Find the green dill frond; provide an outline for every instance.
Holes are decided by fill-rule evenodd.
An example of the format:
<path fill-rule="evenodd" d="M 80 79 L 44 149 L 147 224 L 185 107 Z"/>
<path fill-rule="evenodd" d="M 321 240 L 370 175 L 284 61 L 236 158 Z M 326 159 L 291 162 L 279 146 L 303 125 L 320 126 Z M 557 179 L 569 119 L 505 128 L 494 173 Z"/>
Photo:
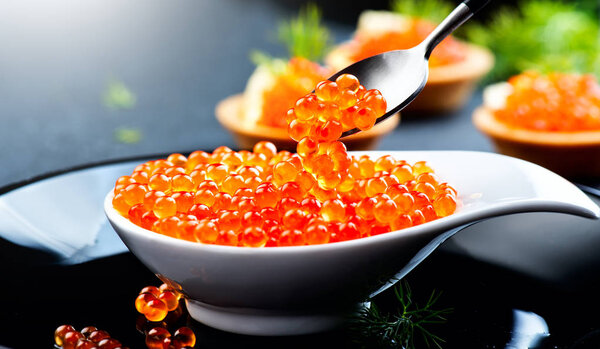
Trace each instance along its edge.
<path fill-rule="evenodd" d="M 438 23 L 442 21 L 448 14 L 450 14 L 454 7 L 451 3 L 445 0 L 392 0 L 390 7 L 393 12 L 404 15 L 426 19 Z"/>
<path fill-rule="evenodd" d="M 116 78 L 110 78 L 105 87 L 102 98 L 103 98 L 103 103 L 106 108 L 113 110 L 125 110 L 134 108 L 136 103 L 136 95 L 121 81 Z"/>
<path fill-rule="evenodd" d="M 491 75 L 491 80 L 502 80 L 526 70 L 592 73 L 598 73 L 600 57 L 600 27 L 598 22 L 590 12 L 582 10 L 575 4 L 548 0 L 529 0 L 522 3 L 518 9 L 510 8 L 501 9 L 488 25 L 475 24 L 467 26 L 464 32 L 470 41 L 490 48 L 496 54 L 496 63 Z"/>
<path fill-rule="evenodd" d="M 440 293 L 434 291 L 424 305 L 418 305 L 415 301 L 408 283 L 403 282 L 396 285 L 393 289 L 397 307 L 384 312 L 373 299 L 370 306 L 361 310 L 357 316 L 351 319 L 349 326 L 349 330 L 356 344 L 363 348 L 379 347 L 384 348 L 392 348 L 415 349 L 418 342 L 417 335 L 428 348 L 442 348 L 443 339 L 430 331 L 429 326 L 446 322 L 445 316 L 450 313 L 452 309 L 434 309 L 436 303 L 439 299 Z"/>
<path fill-rule="evenodd" d="M 321 22 L 322 17 L 320 9 L 314 3 L 309 3 L 301 9 L 297 17 L 281 23 L 278 28 L 277 33 L 278 40 L 286 46 L 290 58 L 295 57 L 302 57 L 313 61 L 317 61 L 323 58 L 326 52 L 330 47 L 332 43 L 332 38 L 330 32 Z"/>
<path fill-rule="evenodd" d="M 275 75 L 283 73 L 286 69 L 287 64 L 283 59 L 279 58 L 275 58 L 266 53 L 262 51 L 256 50 L 250 51 L 250 60 L 257 66 L 263 66 L 270 70 Z"/>
<path fill-rule="evenodd" d="M 142 133 L 140 129 L 134 128 L 120 127 L 114 130 L 114 137 L 117 142 L 127 144 L 132 144 L 139 143 L 142 138 Z"/>

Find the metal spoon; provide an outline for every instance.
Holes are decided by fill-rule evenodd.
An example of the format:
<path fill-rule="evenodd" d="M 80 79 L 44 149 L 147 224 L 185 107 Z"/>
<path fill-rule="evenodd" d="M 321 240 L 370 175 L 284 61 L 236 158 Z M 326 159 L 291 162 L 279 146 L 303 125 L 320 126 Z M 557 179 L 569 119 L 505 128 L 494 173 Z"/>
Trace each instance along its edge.
<path fill-rule="evenodd" d="M 435 47 L 445 38 L 487 4 L 491 0 L 465 0 L 450 14 L 435 29 L 424 41 L 417 46 L 407 50 L 397 50 L 382 53 L 357 62 L 347 67 L 328 78 L 333 81 L 341 74 L 348 73 L 356 76 L 367 89 L 376 89 L 380 91 L 387 101 L 387 112 L 378 118 L 376 123 L 380 122 L 401 110 L 417 97 L 426 84 L 428 77 L 428 60 Z M 360 131 L 355 128 L 344 132 L 342 138 Z"/>

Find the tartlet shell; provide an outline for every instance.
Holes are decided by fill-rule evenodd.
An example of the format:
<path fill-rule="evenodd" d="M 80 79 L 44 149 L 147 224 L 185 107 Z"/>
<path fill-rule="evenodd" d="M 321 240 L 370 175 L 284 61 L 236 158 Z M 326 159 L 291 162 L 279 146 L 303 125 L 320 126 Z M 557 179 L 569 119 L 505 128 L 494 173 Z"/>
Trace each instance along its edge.
<path fill-rule="evenodd" d="M 495 118 L 492 110 L 483 106 L 476 109 L 473 114 L 473 122 L 476 128 L 488 136 L 493 143 L 497 151 L 503 154 L 527 160 L 538 164 L 568 178 L 585 178 L 600 177 L 600 131 L 564 132 L 545 132 L 514 128 L 502 123 Z"/>

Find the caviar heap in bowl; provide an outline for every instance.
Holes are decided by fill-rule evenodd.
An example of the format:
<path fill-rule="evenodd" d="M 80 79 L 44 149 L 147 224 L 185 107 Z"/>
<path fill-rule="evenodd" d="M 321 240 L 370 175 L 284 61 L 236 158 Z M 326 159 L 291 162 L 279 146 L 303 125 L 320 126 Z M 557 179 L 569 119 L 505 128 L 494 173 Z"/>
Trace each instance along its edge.
<path fill-rule="evenodd" d="M 383 233 L 365 237 L 330 243 L 296 246 L 258 247 L 239 247 L 192 241 L 148 230 L 134 223 L 113 206 L 116 191 L 110 190 L 105 199 L 105 211 L 110 222 L 130 251 L 160 278 L 183 294 L 189 311 L 193 318 L 212 327 L 237 333 L 267 335 L 288 335 L 323 331 L 336 326 L 347 312 L 352 311 L 369 296 L 376 294 L 404 276 L 444 241 L 465 226 L 485 218 L 512 213 L 531 211 L 553 211 L 598 218 L 599 210 L 588 197 L 563 178 L 534 164 L 497 154 L 472 152 L 389 152 L 348 153 L 356 159 L 368 154 L 371 159 L 386 158 L 413 164 L 425 161 L 438 177 L 451 184 L 458 194 L 460 205 L 454 213 L 425 223 Z M 248 217 L 245 226 L 224 233 L 225 240 L 244 233 L 254 236 L 255 217 Z M 308 232 L 308 224 L 295 230 L 293 236 L 297 237 Z M 334 228 L 326 224 L 327 233 L 332 237 Z M 137 174 L 129 177 L 145 181 L 144 176 Z M 238 206 L 252 203 L 240 199 Z M 218 220 L 232 225 L 232 219 Z M 206 214 L 203 209 L 195 213 L 200 216 Z M 269 221 L 263 216 L 263 226 Z M 210 236 L 215 230 L 207 229 Z M 220 194 L 220 200 L 228 196 Z"/>
<path fill-rule="evenodd" d="M 189 312 L 195 319 L 216 328 L 245 334 L 286 335 L 316 332 L 331 328 L 362 301 L 391 285 L 407 273 L 446 239 L 465 225 L 493 215 L 535 210 L 559 211 L 591 217 L 598 217 L 598 208 L 572 184 L 548 171 L 523 161 L 492 154 L 460 152 L 391 152 L 350 153 L 339 139 L 344 131 L 355 128 L 367 132 L 388 107 L 385 99 L 378 90 L 366 90 L 354 76 L 343 74 L 334 81 L 321 81 L 313 92 L 301 97 L 285 115 L 289 137 L 296 142 L 297 154 L 277 150 L 272 143 L 261 141 L 249 152 L 220 147 L 211 153 L 197 151 L 187 156 L 180 154 L 139 165 L 131 175 L 120 177 L 105 201 L 105 210 L 112 225 L 132 252 L 165 282 L 185 295 Z"/>
<path fill-rule="evenodd" d="M 484 104 L 474 112 L 473 121 L 476 127 L 490 138 L 499 152 L 537 163 L 564 176 L 572 178 L 598 178 L 600 174 L 600 111 L 600 86 L 592 75 L 583 75 L 558 73 L 542 74 L 531 71 L 511 78 L 508 82 L 487 87 L 484 92 Z"/>
<path fill-rule="evenodd" d="M 431 113 L 451 111 L 459 109 L 467 102 L 480 79 L 491 70 L 494 62 L 493 56 L 490 51 L 482 47 L 460 41 L 452 37 L 448 37 L 438 45 L 431 55 L 429 63 L 429 75 L 427 83 L 420 95 L 403 110 L 408 112 Z M 340 70 L 359 60 L 388 51 L 412 48 L 424 40 L 435 27 L 434 24 L 422 19 L 385 11 L 365 11 L 360 15 L 353 39 L 336 47 L 326 58 L 326 64 L 336 70 Z"/>
<path fill-rule="evenodd" d="M 228 97 L 220 102 L 216 107 L 215 112 L 217 119 L 234 137 L 239 148 L 244 149 L 251 149 L 258 141 L 267 140 L 275 144 L 281 150 L 294 150 L 297 143 L 288 136 L 287 127 L 286 112 L 298 99 L 314 89 L 317 83 L 331 75 L 333 71 L 303 58 L 293 58 L 286 63 L 280 62 L 283 66 L 277 71 L 271 67 L 259 66 L 249 79 L 244 93 Z M 394 129 L 399 124 L 399 115 L 395 115 L 367 131 L 347 137 L 343 141 L 349 150 L 366 150 L 375 149 L 380 139 Z"/>

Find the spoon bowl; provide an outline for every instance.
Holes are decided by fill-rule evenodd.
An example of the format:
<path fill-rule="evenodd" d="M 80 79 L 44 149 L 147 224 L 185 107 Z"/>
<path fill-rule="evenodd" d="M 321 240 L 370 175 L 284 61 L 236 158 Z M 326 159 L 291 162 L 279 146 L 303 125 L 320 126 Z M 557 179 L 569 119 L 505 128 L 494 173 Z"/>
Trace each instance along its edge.
<path fill-rule="evenodd" d="M 428 73 L 428 61 L 423 58 L 425 54 L 424 46 L 418 46 L 411 49 L 390 51 L 364 59 L 345 68 L 333 75 L 329 80 L 334 81 L 341 74 L 351 74 L 357 77 L 363 86 L 368 89 L 378 89 L 385 98 L 387 103 L 387 109 L 385 114 L 377 119 L 377 124 L 401 110 L 414 100 L 423 89 L 427 81 Z M 348 136 L 359 131 L 355 128 L 344 133 L 342 137 Z"/>
<path fill-rule="evenodd" d="M 354 63 L 331 76 L 329 80 L 333 81 L 342 74 L 351 74 L 357 77 L 363 86 L 368 89 L 376 89 L 380 91 L 387 101 L 387 111 L 377 119 L 376 124 L 382 121 L 401 110 L 413 101 L 426 85 L 429 73 L 428 66 L 429 57 L 436 46 L 445 38 L 487 4 L 490 0 L 466 0 L 457 6 L 455 10 L 446 17 L 422 43 L 408 50 L 395 50 L 372 56 Z M 355 128 L 342 133 L 342 138 L 361 131 Z"/>
<path fill-rule="evenodd" d="M 447 217 L 403 230 L 355 240 L 319 245 L 288 247 L 254 248 L 208 245 L 176 239 L 143 229 L 119 214 L 112 206 L 112 190 L 106 197 L 104 205 L 106 215 L 120 237 L 134 255 L 162 280 L 184 293 L 190 315 L 202 323 L 225 331 L 255 335 L 293 335 L 323 331 L 337 326 L 349 312 L 355 311 L 362 302 L 391 286 L 409 272 L 447 239 L 463 228 L 486 218 L 514 213 L 539 211 L 558 212 L 592 218 L 600 217 L 600 209 L 579 189 L 563 178 L 537 165 L 521 160 L 491 153 L 433 151 L 393 152 L 359 152 L 351 154 L 378 157 L 385 154 L 412 162 L 426 160 L 438 175 L 457 189 L 461 204 L 455 213 Z"/>

